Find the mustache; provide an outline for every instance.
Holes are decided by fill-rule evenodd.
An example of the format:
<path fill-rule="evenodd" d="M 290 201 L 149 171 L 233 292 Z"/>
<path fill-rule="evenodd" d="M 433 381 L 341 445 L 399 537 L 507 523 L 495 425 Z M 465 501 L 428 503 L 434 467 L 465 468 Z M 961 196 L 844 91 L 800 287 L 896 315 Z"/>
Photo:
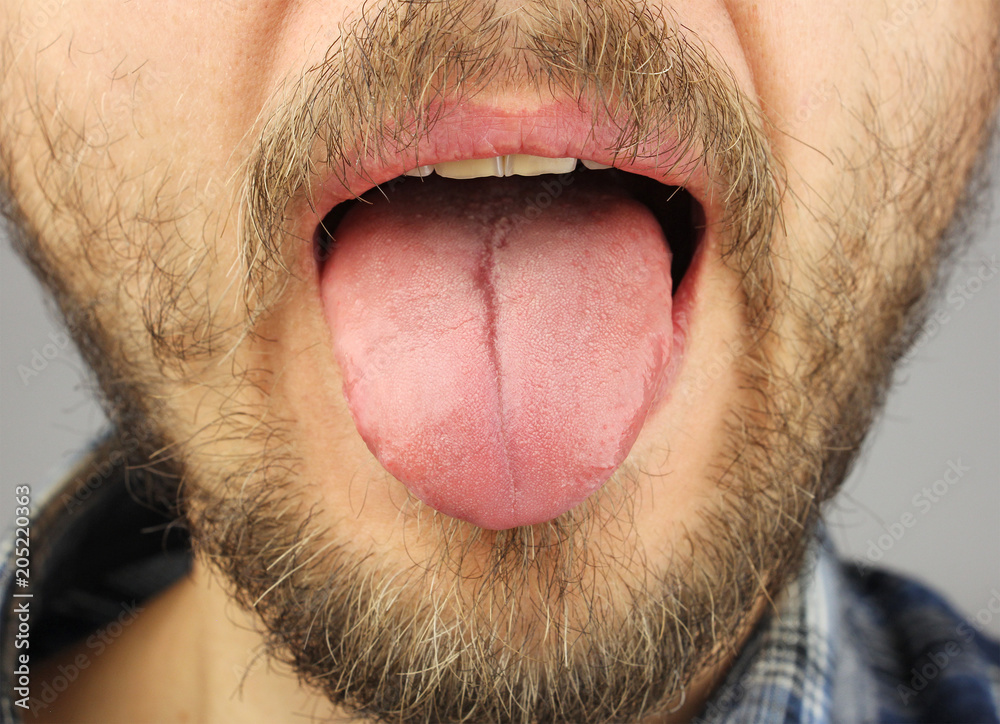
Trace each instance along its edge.
<path fill-rule="evenodd" d="M 321 59 L 280 90 L 264 115 L 244 168 L 239 214 L 240 253 L 245 273 L 244 299 L 253 320 L 277 299 L 290 274 L 289 257 L 303 241 L 286 232 L 292 207 L 303 200 L 310 202 L 317 179 L 332 176 L 346 187 L 348 170 L 355 174 L 415 147 L 434 127 L 444 103 L 463 103 L 487 89 L 533 88 L 559 98 L 575 98 L 597 118 L 613 119 L 616 137 L 609 151 L 622 158 L 650 155 L 694 158 L 705 167 L 726 208 L 725 218 L 712 220 L 721 233 L 723 257 L 739 272 L 748 297 L 750 322 L 759 321 L 769 307 L 771 280 L 769 241 L 772 228 L 779 222 L 780 174 L 769 150 L 762 114 L 744 94 L 721 61 L 714 58 L 700 39 L 663 9 L 623 0 L 595 3 L 584 0 L 535 0 L 510 9 L 483 0 L 393 0 L 376 6 L 364 5 Z"/>

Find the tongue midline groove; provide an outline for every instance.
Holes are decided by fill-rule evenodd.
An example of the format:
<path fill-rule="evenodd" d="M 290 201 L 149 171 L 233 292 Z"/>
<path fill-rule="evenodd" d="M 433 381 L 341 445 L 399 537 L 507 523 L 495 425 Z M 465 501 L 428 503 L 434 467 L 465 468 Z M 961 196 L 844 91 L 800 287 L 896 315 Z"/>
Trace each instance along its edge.
<path fill-rule="evenodd" d="M 601 180 L 624 189 L 635 199 L 648 207 L 663 230 L 672 254 L 671 275 L 675 295 L 692 261 L 703 234 L 705 222 L 704 209 L 684 187 L 664 185 L 651 178 L 614 169 L 602 170 L 589 170 L 581 164 L 573 172 L 561 175 L 540 175 L 538 179 L 586 176 L 590 178 L 599 173 Z M 422 177 L 402 175 L 372 189 L 359 197 L 338 204 L 323 218 L 314 233 L 313 252 L 320 272 L 336 249 L 336 229 L 346 214 L 355 204 L 371 202 L 366 197 L 380 195 L 391 200 L 391 196 L 416 183 L 448 183 L 474 184 L 478 179 L 459 181 L 431 175 Z"/>

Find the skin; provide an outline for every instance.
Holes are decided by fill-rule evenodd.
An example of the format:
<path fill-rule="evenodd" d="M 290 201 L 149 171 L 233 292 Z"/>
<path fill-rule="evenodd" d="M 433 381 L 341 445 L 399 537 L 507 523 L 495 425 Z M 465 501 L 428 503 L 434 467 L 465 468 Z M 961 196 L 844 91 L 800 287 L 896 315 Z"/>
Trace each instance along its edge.
<path fill-rule="evenodd" d="M 35 232 L 27 253 L 55 287 L 66 311 L 90 308 L 114 366 L 156 405 L 159 433 L 180 444 L 193 518 L 207 520 L 213 499 L 255 454 L 294 460 L 293 491 L 303 510 L 314 507 L 327 534 L 358 552 L 371 552 L 391 570 L 438 559 L 441 530 L 378 465 L 356 431 L 344 399 L 309 254 L 294 254 L 284 293 L 255 324 L 256 337 L 242 342 L 223 334 L 221 348 L 180 359 L 170 349 L 195 349 L 198 336 L 191 317 L 158 304 L 169 292 L 148 260 L 172 270 L 186 270 L 182 289 L 192 310 L 212 310 L 215 330 L 240 328 L 245 320 L 242 296 L 228 273 L 240 265 L 238 173 L 254 148 L 249 142 L 285 82 L 320 60 L 358 8 L 347 2 L 107 3 L 87 0 L 37 14 L 27 2 L 3 1 L 4 75 L 0 93 L 0 145 L 8 149 L 4 174 L 25 225 Z M 883 338 L 902 350 L 914 306 L 934 279 L 943 234 L 960 200 L 995 106 L 997 4 L 989 1 L 891 3 L 707 1 L 650 5 L 668 11 L 701 40 L 759 114 L 781 186 L 770 254 L 776 282 L 769 300 L 772 323 L 761 343 L 738 271 L 712 247 L 701 272 L 676 393 L 647 420 L 628 459 L 634 474 L 629 520 L 601 519 L 595 545 L 598 577 L 612 567 L 627 584 L 667 570 L 709 535 L 701 516 L 729 495 L 717 469 L 734 442 L 733 421 L 757 406 L 751 373 L 732 351 L 753 348 L 770 363 L 767 414 L 791 410 L 796 432 L 788 449 L 804 460 L 783 470 L 806 492 L 795 542 L 808 540 L 817 503 L 834 491 L 851 456 L 830 457 L 842 418 L 862 418 L 842 444 L 856 450 L 892 363 L 872 352 Z M 279 721 L 297 711 L 333 718 L 346 713 L 280 663 L 264 663 L 251 655 L 264 641 L 255 616 L 234 602 L 232 588 L 206 556 L 198 556 L 193 574 L 157 600 L 46 716 L 101 721 Z M 670 716 L 679 721 L 696 713 L 785 575 L 778 550 L 746 560 L 743 573 L 762 582 L 744 601 L 738 632 L 719 640 Z M 534 87 L 514 85 L 486 89 L 492 107 L 529 116 L 551 99 Z M 254 426 L 233 416 L 284 421 L 282 441 L 271 449 L 244 431 Z M 143 314 L 165 308 L 164 345 L 155 345 Z M 476 543 L 461 565 L 485 568 L 489 545 Z M 813 396 L 803 368 L 817 367 L 827 396 Z M 871 366 L 880 372 L 861 392 L 849 382 Z M 819 347 L 817 328 L 840 341 L 835 352 Z M 143 696 L 106 695 L 111 680 Z M 250 667 L 242 686 L 232 672 Z"/>

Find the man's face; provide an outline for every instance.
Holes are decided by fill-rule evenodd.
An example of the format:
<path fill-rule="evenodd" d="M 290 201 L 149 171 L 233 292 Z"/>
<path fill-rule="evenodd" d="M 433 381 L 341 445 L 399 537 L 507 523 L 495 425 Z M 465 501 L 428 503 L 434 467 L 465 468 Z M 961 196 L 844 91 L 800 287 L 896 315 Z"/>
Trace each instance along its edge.
<path fill-rule="evenodd" d="M 123 427 L 181 481 L 156 493 L 179 499 L 202 557 L 227 575 L 235 597 L 258 612 L 276 654 L 336 704 L 403 719 L 599 720 L 637 716 L 675 706 L 696 676 L 731 655 L 747 625 L 799 560 L 821 504 L 842 480 L 935 276 L 945 228 L 956 209 L 995 103 L 998 7 L 992 2 L 575 2 L 347 2 L 7 3 L 0 102 L 0 149 L 26 253 L 53 288 Z"/>

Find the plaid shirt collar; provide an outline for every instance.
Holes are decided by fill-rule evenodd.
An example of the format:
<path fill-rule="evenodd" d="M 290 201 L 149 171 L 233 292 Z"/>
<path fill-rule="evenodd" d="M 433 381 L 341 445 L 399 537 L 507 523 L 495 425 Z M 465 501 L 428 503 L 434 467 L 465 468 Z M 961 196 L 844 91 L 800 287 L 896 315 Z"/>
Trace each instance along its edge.
<path fill-rule="evenodd" d="M 734 722 L 742 724 L 811 724 L 881 722 L 997 722 L 1000 697 L 1000 645 L 984 636 L 934 592 L 911 580 L 838 560 L 822 527 L 798 578 L 785 589 L 775 611 L 761 621 L 724 680 L 695 721 L 699 724 Z M 994 591 L 998 613 L 1000 609 L 1000 592 Z"/>
<path fill-rule="evenodd" d="M 764 723 L 787 722 L 816 723 L 832 721 L 836 668 L 835 652 L 837 641 L 834 633 L 837 626 L 832 588 L 836 585 L 833 559 L 826 547 L 820 543 L 806 555 L 803 573 L 786 588 L 778 602 L 776 613 L 769 614 L 756 630 L 731 668 L 723 684 L 713 695 L 697 721 L 701 724 L 724 722 Z"/>

